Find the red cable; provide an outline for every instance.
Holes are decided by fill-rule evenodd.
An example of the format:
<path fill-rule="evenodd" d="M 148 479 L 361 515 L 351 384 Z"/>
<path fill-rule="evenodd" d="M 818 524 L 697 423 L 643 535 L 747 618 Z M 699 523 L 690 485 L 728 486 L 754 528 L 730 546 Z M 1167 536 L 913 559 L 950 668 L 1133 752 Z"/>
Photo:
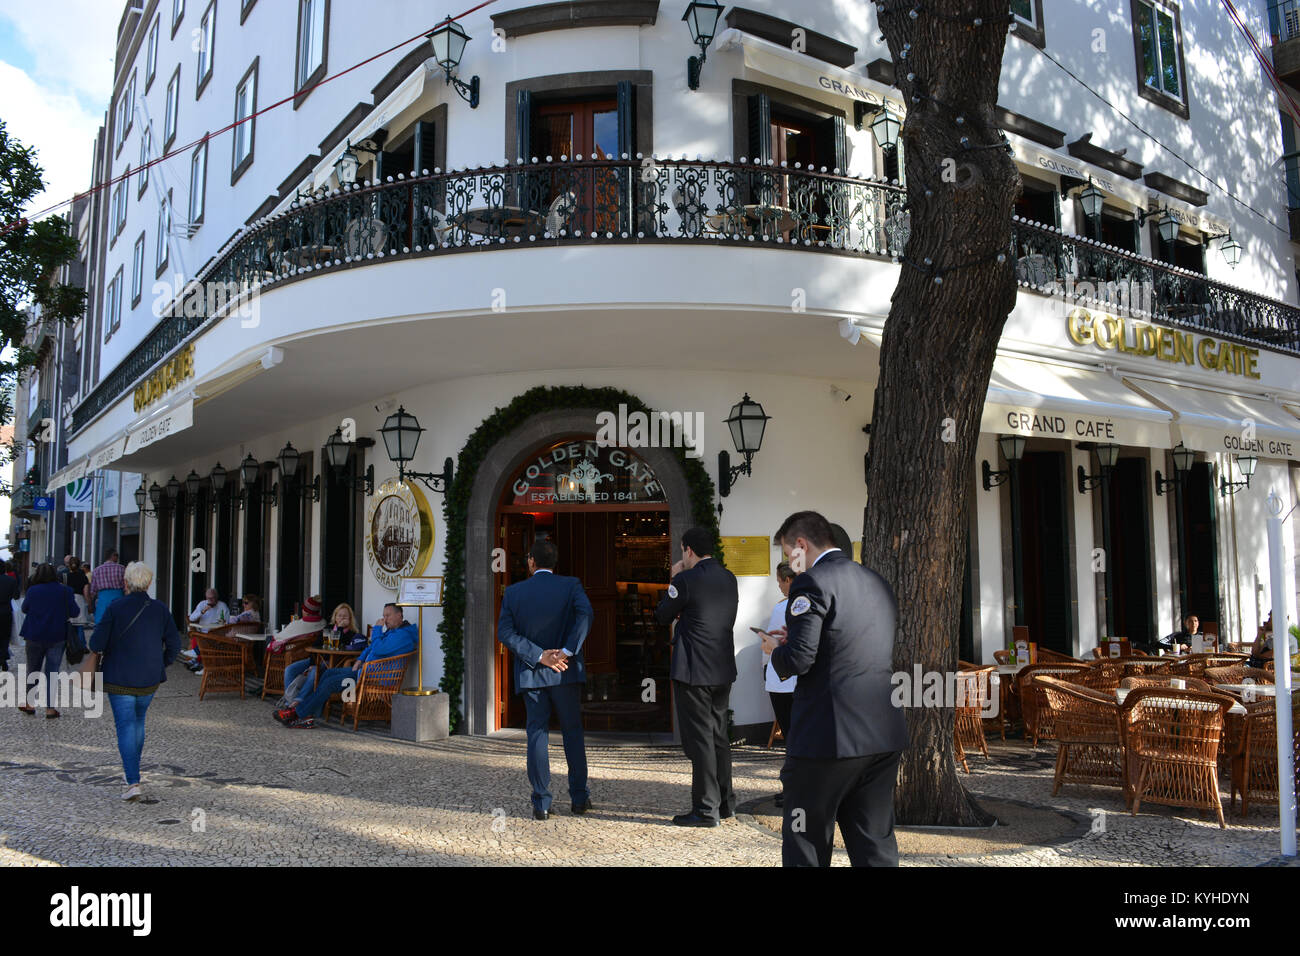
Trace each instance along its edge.
<path fill-rule="evenodd" d="M 189 150 L 285 104 L 298 99 L 317 88 L 343 76 L 428 35 L 432 30 L 426 30 L 416 35 L 341 71 L 323 78 L 317 82 L 251 114 L 243 119 L 230 124 L 122 174 L 84 192 L 75 194 L 71 199 L 46 208 L 28 217 L 21 217 L 0 229 L 0 237 L 33 219 L 38 219 L 52 212 L 73 204 L 80 199 L 117 184 L 164 161 Z M 497 1 L 483 0 L 475 6 L 448 20 L 457 21 Z"/>

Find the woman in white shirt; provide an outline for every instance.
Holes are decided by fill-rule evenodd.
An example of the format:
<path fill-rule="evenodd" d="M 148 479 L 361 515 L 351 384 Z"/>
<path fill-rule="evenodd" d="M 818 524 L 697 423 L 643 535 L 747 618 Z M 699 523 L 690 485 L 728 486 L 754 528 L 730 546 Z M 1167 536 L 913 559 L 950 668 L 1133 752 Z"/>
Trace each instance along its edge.
<path fill-rule="evenodd" d="M 777 722 L 784 736 L 788 738 L 793 696 L 797 680 L 794 676 L 782 681 L 770 665 L 770 653 L 764 652 L 763 657 L 765 676 L 765 688 L 769 694 Z M 782 562 L 777 566 L 778 585 L 784 598 L 776 604 L 771 614 L 767 628 L 767 632 L 777 632 L 785 627 L 788 596 L 795 574 L 787 562 Z"/>

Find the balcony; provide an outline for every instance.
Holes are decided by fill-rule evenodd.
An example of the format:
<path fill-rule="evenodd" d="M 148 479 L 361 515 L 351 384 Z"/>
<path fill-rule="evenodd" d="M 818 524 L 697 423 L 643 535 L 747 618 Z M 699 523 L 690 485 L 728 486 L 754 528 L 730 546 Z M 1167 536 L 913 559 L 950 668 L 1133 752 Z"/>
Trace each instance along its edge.
<path fill-rule="evenodd" d="M 234 296 L 265 290 L 320 274 L 397 260 L 509 248 L 655 243 L 783 248 L 799 253 L 889 259 L 901 257 L 911 229 L 904 190 L 896 186 L 805 169 L 722 162 L 648 159 L 567 161 L 480 168 L 354 187 L 296 205 L 247 229 L 233 240 L 169 308 L 152 331 L 74 411 L 72 430 L 76 432 L 135 385 L 153 366 L 194 335 Z M 1085 279 L 1135 283 L 1152 290 L 1150 313 L 1154 319 L 1300 354 L 1300 310 L 1186 271 L 1032 223 L 1015 220 L 1011 250 L 1021 285 L 1043 291 L 1070 289 L 1069 281 Z"/>
<path fill-rule="evenodd" d="M 1270 23 L 1273 34 L 1273 63 L 1275 72 L 1282 81 L 1293 86 L 1300 85 L 1300 0 L 1284 0 L 1269 6 Z"/>

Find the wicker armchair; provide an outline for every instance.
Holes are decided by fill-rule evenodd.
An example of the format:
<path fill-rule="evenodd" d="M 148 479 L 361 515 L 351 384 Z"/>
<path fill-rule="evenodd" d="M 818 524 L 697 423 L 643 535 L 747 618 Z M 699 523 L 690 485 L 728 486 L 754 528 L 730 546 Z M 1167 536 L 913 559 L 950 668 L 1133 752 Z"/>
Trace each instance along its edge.
<path fill-rule="evenodd" d="M 283 647 L 277 651 L 272 651 L 268 645 L 265 655 L 264 683 L 261 696 L 264 700 L 269 693 L 279 695 L 284 693 L 284 674 L 288 665 L 308 657 L 308 650 L 319 637 L 319 633 L 311 633 L 287 641 Z"/>
<path fill-rule="evenodd" d="M 1111 693 L 1120 686 L 1122 675 L 1122 664 L 1108 659 L 1101 659 L 1089 663 L 1087 671 L 1081 672 L 1069 678 L 1069 682 L 1098 691 L 1105 693 Z"/>
<path fill-rule="evenodd" d="M 342 702 L 341 725 L 351 715 L 356 731 L 360 720 L 391 720 L 391 699 L 401 686 L 407 665 L 416 655 L 416 651 L 402 655 L 369 661 L 362 665 L 354 699 Z M 336 695 L 325 703 L 323 720 L 328 722 L 331 706 L 336 698 L 341 699 L 341 695 Z"/>
<path fill-rule="evenodd" d="M 1275 671 L 1267 668 L 1259 668 L 1246 666 L 1243 681 L 1252 681 L 1258 684 L 1263 684 L 1274 685 L 1276 681 L 1276 676 Z"/>
<path fill-rule="evenodd" d="M 1217 694 L 1166 688 L 1137 688 L 1129 694 L 1121 710 L 1121 722 L 1128 758 L 1128 780 L 1132 798 L 1130 810 L 1135 816 L 1144 799 L 1153 803 L 1215 811 L 1220 827 L 1226 828 L 1218 787 L 1217 760 L 1226 711 L 1233 705 L 1231 698 Z"/>
<path fill-rule="evenodd" d="M 1246 668 L 1243 664 L 1238 665 L 1206 667 L 1204 675 L 1204 679 L 1211 684 L 1241 684 L 1246 674 Z"/>
<path fill-rule="evenodd" d="M 993 655 L 994 659 L 997 664 L 1007 664 L 1011 663 L 1010 659 L 1011 653 L 1009 649 L 1004 649 L 1000 650 L 994 650 Z"/>
<path fill-rule="evenodd" d="M 1150 687 L 1160 687 L 1175 688 L 1172 682 L 1176 680 L 1183 680 L 1185 687 L 1181 689 L 1193 690 L 1205 693 L 1214 693 L 1213 687 L 1204 680 L 1189 677 L 1167 676 L 1162 675 L 1151 677 L 1124 677 L 1119 684 L 1119 688 L 1132 689 Z"/>
<path fill-rule="evenodd" d="M 996 692 L 991 679 L 996 672 L 994 665 L 981 668 L 959 671 L 956 682 L 958 704 L 955 708 L 954 746 L 955 756 L 965 771 L 970 773 L 966 758 L 966 750 L 978 751 L 987 759 L 988 753 L 983 724 L 983 714 L 991 693 Z"/>
<path fill-rule="evenodd" d="M 245 697 L 244 669 L 245 651 L 241 642 L 231 637 L 216 634 L 196 632 L 194 636 L 199 648 L 204 670 L 201 680 L 199 696 L 201 702 L 207 692 L 239 692 L 241 699 Z"/>
<path fill-rule="evenodd" d="M 1204 677 L 1204 672 L 1206 667 L 1205 658 L 1194 656 L 1180 660 L 1174 660 L 1163 673 L 1177 677 L 1188 677 L 1200 679 Z"/>
<path fill-rule="evenodd" d="M 1051 709 L 1043 695 L 1042 686 L 1034 682 L 1034 676 L 1044 674 L 1072 680 L 1072 676 L 1087 672 L 1090 668 L 1087 664 L 1049 663 L 1036 663 L 1022 668 L 1016 675 L 1026 739 L 1031 741 L 1032 746 L 1037 747 L 1039 740 L 1052 738 L 1054 734 Z"/>
<path fill-rule="evenodd" d="M 1166 672 L 1172 664 L 1172 660 L 1159 658 L 1144 658 L 1140 659 L 1127 659 L 1123 661 L 1123 677 L 1148 676 L 1160 672 Z"/>
<path fill-rule="evenodd" d="M 1072 656 L 1051 650 L 1046 648 L 1040 647 L 1037 652 L 1037 662 L 1042 663 L 1081 663 L 1080 660 Z"/>
<path fill-rule="evenodd" d="M 1277 804 L 1279 798 L 1276 735 L 1276 700 L 1268 699 L 1244 705 L 1247 711 L 1245 718 L 1233 722 L 1240 727 L 1231 757 L 1231 788 L 1230 807 L 1235 801 L 1237 794 L 1241 795 L 1241 814 L 1246 816 L 1249 801 Z M 1292 702 L 1293 763 L 1296 790 L 1300 793 L 1300 693 L 1293 693 Z"/>
<path fill-rule="evenodd" d="M 1120 711 L 1114 694 L 1096 690 L 1047 675 L 1039 675 L 1035 679 L 1051 709 L 1058 746 L 1053 795 L 1057 794 L 1062 784 L 1068 782 L 1088 785 L 1125 786 L 1124 755 L 1120 724 Z"/>

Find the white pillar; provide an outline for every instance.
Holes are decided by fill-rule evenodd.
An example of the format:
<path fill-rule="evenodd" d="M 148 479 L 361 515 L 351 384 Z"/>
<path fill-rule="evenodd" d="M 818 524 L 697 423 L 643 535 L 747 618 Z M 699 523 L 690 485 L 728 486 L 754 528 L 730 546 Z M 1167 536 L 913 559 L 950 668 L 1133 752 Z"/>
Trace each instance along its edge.
<path fill-rule="evenodd" d="M 1282 533 L 1284 500 L 1275 490 L 1268 497 L 1267 533 L 1270 563 L 1270 585 L 1272 606 L 1277 745 L 1278 751 L 1279 811 L 1282 856 L 1295 856 L 1297 852 L 1296 835 L 1296 796 L 1294 780 L 1291 691 L 1290 640 L 1286 605 L 1289 589 L 1285 583 Z"/>

